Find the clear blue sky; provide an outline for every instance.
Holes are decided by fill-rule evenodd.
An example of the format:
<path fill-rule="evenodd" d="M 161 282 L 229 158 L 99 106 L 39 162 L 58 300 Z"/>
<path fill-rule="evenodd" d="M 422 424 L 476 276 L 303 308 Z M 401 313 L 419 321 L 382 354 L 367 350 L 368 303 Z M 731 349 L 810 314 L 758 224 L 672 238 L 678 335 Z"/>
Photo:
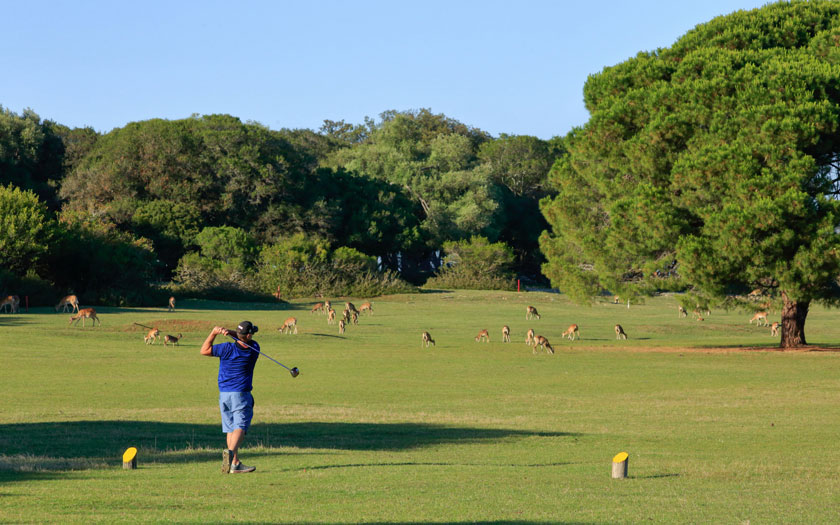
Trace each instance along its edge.
<path fill-rule="evenodd" d="M 226 113 L 273 128 L 319 128 L 324 119 L 361 123 L 366 115 L 377 119 L 381 111 L 427 108 L 493 134 L 526 134 L 548 139 L 588 120 L 581 93 L 587 76 L 642 52 L 668 46 L 697 24 L 740 9 L 752 9 L 768 3 L 764 0 L 636 1 L 525 0 L 323 1 L 167 1 L 0 0 L 3 22 L 0 31 L 0 105 L 16 113 L 30 107 L 42 117 L 73 127 L 91 126 L 101 132 L 149 118 L 180 119 L 195 114 Z"/>

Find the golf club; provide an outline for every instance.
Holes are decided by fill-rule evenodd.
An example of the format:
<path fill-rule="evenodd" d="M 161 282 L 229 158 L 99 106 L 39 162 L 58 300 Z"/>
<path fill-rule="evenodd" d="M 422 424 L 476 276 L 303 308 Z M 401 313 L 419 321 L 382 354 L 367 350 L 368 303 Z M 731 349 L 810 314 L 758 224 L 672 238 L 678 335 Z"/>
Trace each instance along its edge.
<path fill-rule="evenodd" d="M 293 378 L 298 376 L 300 372 L 297 367 L 290 368 L 269 356 L 261 352 L 257 349 L 246 342 L 238 338 L 234 335 L 235 331 L 227 330 L 224 334 L 247 347 L 252 350 L 262 355 L 286 369 L 288 370 Z"/>

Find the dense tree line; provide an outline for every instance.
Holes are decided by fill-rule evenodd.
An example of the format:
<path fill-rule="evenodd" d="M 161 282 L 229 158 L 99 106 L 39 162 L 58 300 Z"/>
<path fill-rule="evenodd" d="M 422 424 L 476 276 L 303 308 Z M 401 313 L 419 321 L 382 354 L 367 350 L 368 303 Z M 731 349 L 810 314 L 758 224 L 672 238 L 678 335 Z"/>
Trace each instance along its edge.
<path fill-rule="evenodd" d="M 428 110 L 383 113 L 379 121 L 368 119 L 362 124 L 326 121 L 320 130 L 274 130 L 227 115 L 194 116 L 188 119 L 135 122 L 101 135 L 89 128 L 72 129 L 41 118 L 29 109 L 20 116 L 4 108 L 0 114 L 0 180 L 8 206 L 24 206 L 5 218 L 23 220 L 26 206 L 38 208 L 37 216 L 27 215 L 28 245 L 15 240 L 11 228 L 0 233 L 0 243 L 18 243 L 2 254 L 1 289 L 31 288 L 89 295 L 88 301 L 157 301 L 149 284 L 175 283 L 196 292 L 218 286 L 267 294 L 349 293 L 352 272 L 362 272 L 368 277 L 354 282 L 387 282 L 389 288 L 405 289 L 405 281 L 423 283 L 440 264 L 445 244 L 479 236 L 486 241 L 505 243 L 515 255 L 508 270 L 539 280 L 540 255 L 536 239 L 546 225 L 538 209 L 538 200 L 549 193 L 546 176 L 554 160 L 564 154 L 562 139 L 544 141 L 534 137 L 502 135 L 498 138 Z M 303 262 L 278 261 L 275 254 L 283 250 L 308 254 Z M 313 279 L 334 284 L 327 289 L 292 282 Z"/>

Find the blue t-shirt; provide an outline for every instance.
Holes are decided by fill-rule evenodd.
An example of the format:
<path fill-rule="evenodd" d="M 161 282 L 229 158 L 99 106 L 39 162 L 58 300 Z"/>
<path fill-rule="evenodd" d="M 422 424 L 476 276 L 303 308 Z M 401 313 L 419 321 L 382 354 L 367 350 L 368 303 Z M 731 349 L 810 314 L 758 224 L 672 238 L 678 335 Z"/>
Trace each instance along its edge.
<path fill-rule="evenodd" d="M 252 381 L 254 368 L 260 353 L 248 349 L 244 349 L 233 342 L 226 342 L 212 346 L 212 355 L 220 358 L 218 382 L 220 392 L 250 392 L 252 388 Z M 254 341 L 249 341 L 250 345 L 259 350 L 259 345 Z"/>

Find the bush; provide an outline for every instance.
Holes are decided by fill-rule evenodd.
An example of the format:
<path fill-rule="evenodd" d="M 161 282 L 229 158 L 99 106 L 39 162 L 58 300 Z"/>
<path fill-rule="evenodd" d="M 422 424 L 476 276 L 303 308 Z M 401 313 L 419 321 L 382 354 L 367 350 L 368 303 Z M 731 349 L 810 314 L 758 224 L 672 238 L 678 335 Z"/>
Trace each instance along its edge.
<path fill-rule="evenodd" d="M 515 281 L 510 269 L 514 261 L 513 251 L 504 243 L 490 243 L 485 237 L 475 236 L 468 241 L 451 241 L 444 243 L 445 256 L 443 262 L 436 275 L 426 282 L 426 286 L 440 288 L 510 290 L 514 289 Z"/>

